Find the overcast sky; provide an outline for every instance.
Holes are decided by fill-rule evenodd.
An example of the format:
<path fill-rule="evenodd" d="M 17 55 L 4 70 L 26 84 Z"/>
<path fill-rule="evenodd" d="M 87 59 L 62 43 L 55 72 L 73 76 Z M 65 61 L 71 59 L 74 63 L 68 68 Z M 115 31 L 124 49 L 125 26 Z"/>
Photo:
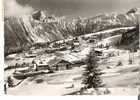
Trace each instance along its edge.
<path fill-rule="evenodd" d="M 95 16 L 96 14 L 103 13 L 120 12 L 125 12 L 134 7 L 136 7 L 140 6 L 140 0 L 17 0 L 19 4 L 20 3 L 23 6 L 27 5 L 33 8 L 34 9 L 47 9 L 49 12 L 58 16 L 67 16 L 74 17 L 79 16 L 86 17 Z"/>

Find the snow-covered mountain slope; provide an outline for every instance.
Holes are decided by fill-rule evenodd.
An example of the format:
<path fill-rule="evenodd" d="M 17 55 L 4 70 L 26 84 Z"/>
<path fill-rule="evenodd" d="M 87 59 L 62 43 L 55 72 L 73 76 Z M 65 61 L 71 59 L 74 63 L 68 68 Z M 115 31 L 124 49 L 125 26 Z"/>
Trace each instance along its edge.
<path fill-rule="evenodd" d="M 125 27 L 134 26 L 138 23 L 138 19 L 139 15 L 138 10 L 131 9 L 129 12 L 130 13 L 122 14 L 106 14 L 98 15 L 97 17 L 82 19 L 84 18 L 78 18 L 74 19 L 71 21 L 67 21 L 65 17 L 56 17 L 48 14 L 43 11 L 37 11 L 32 14 L 33 15 L 28 15 L 16 17 L 11 17 L 5 18 L 4 28 L 5 34 L 4 33 L 5 41 L 5 53 L 10 53 L 11 51 L 20 50 L 22 49 L 20 48 L 24 48 L 29 45 L 40 42 L 50 42 L 68 38 L 71 37 L 87 34 L 100 31 L 103 30 L 115 28 Z"/>
<path fill-rule="evenodd" d="M 32 17 L 32 15 L 25 16 L 13 17 L 6 18 L 4 25 L 5 35 L 4 33 L 5 39 L 5 50 L 8 51 L 6 50 L 10 51 L 19 47 L 23 47 L 34 43 L 43 42 L 50 42 L 62 39 L 69 37 L 68 35 L 61 31 L 63 28 L 65 24 L 65 22 L 60 20 L 63 20 L 60 18 L 58 19 L 54 17 L 49 18 L 44 22 L 41 20 L 37 20 Z"/>
<path fill-rule="evenodd" d="M 130 9 L 127 13 L 122 14 L 116 13 L 106 14 L 102 14 L 98 15 L 95 17 L 90 18 L 86 20 L 87 22 L 88 23 L 93 24 L 95 29 L 98 30 L 103 30 L 112 28 L 121 27 L 127 27 L 135 25 L 138 23 L 139 16 L 140 14 L 140 10 L 137 8 L 132 8 L 134 9 Z"/>

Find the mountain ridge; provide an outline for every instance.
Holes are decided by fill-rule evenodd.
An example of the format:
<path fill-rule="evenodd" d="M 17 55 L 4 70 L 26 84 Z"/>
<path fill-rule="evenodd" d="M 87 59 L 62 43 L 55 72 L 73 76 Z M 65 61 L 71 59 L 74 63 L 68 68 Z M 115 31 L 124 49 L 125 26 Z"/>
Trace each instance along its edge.
<path fill-rule="evenodd" d="M 84 19 L 79 17 L 75 19 L 72 20 L 74 21 L 66 21 L 66 18 L 64 17 L 58 17 L 51 15 L 48 14 L 43 11 L 39 10 L 35 12 L 31 15 L 28 15 L 16 17 L 6 17 L 5 20 L 4 27 L 5 35 L 4 33 L 5 41 L 5 53 L 8 53 L 12 51 L 17 48 L 20 49 L 22 46 L 23 48 L 26 46 L 31 45 L 35 43 L 42 42 L 51 42 L 59 40 L 73 37 L 81 35 L 87 34 L 104 30 L 113 28 L 122 27 L 126 27 L 133 26 L 137 25 L 139 16 L 139 10 L 131 9 L 126 13 L 124 14 L 102 14 L 92 18 L 86 18 Z"/>

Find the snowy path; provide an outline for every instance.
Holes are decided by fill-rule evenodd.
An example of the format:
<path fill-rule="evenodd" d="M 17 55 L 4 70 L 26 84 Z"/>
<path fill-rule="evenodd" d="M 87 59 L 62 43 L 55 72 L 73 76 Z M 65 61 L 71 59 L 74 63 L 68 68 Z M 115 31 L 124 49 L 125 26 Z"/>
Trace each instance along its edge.
<path fill-rule="evenodd" d="M 124 27 L 120 28 L 117 28 L 106 30 L 93 33 L 91 33 L 83 36 L 87 37 L 90 37 L 96 35 L 105 34 L 116 31 L 122 30 L 126 30 L 136 28 L 134 27 Z"/>

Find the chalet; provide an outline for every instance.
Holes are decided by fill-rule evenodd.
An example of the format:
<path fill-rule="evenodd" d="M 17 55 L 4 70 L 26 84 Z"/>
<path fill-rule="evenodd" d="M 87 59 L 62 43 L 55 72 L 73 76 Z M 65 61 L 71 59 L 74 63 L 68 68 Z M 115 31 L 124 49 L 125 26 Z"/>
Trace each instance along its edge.
<path fill-rule="evenodd" d="M 81 36 L 82 39 L 86 41 L 90 38 L 89 37 Z"/>
<path fill-rule="evenodd" d="M 34 69 L 34 70 L 38 71 L 43 70 L 49 70 L 49 65 L 44 61 L 38 61 L 40 62 L 35 62 L 33 63 Z"/>
<path fill-rule="evenodd" d="M 61 70 L 67 70 L 72 68 L 71 64 L 72 66 L 72 63 L 63 59 L 53 59 L 55 60 L 50 60 L 52 61 L 48 62 L 49 67 L 50 65 L 52 69 L 56 71 Z"/>
<path fill-rule="evenodd" d="M 37 54 L 31 54 L 31 51 L 30 54 L 28 53 L 23 54 L 25 55 L 25 58 L 33 58 L 37 56 Z"/>
<path fill-rule="evenodd" d="M 89 41 L 87 42 L 91 43 L 95 43 L 96 41 L 96 39 L 89 39 Z"/>
<path fill-rule="evenodd" d="M 85 59 L 86 61 L 86 55 L 85 57 L 83 56 L 79 58 L 80 57 L 73 54 L 65 54 L 67 55 L 63 56 L 63 60 L 64 59 L 72 64 L 73 67 L 80 67 L 80 65 L 82 65 L 86 63 Z M 80 52 L 80 51 L 79 50 L 79 52 Z"/>
<path fill-rule="evenodd" d="M 53 53 L 57 50 L 55 49 L 53 49 L 49 48 L 44 51 L 47 53 Z"/>
<path fill-rule="evenodd" d="M 16 72 L 24 73 L 29 72 L 29 67 L 22 67 L 24 68 L 19 68 L 15 69 L 15 73 Z"/>
<path fill-rule="evenodd" d="M 80 45 L 81 44 L 77 41 L 73 42 L 73 44 L 75 47 L 79 47 Z"/>
<path fill-rule="evenodd" d="M 65 60 L 61 60 L 57 62 L 55 66 L 56 68 L 56 70 L 67 70 L 72 68 L 71 64 L 72 65 L 70 62 L 69 62 Z"/>

